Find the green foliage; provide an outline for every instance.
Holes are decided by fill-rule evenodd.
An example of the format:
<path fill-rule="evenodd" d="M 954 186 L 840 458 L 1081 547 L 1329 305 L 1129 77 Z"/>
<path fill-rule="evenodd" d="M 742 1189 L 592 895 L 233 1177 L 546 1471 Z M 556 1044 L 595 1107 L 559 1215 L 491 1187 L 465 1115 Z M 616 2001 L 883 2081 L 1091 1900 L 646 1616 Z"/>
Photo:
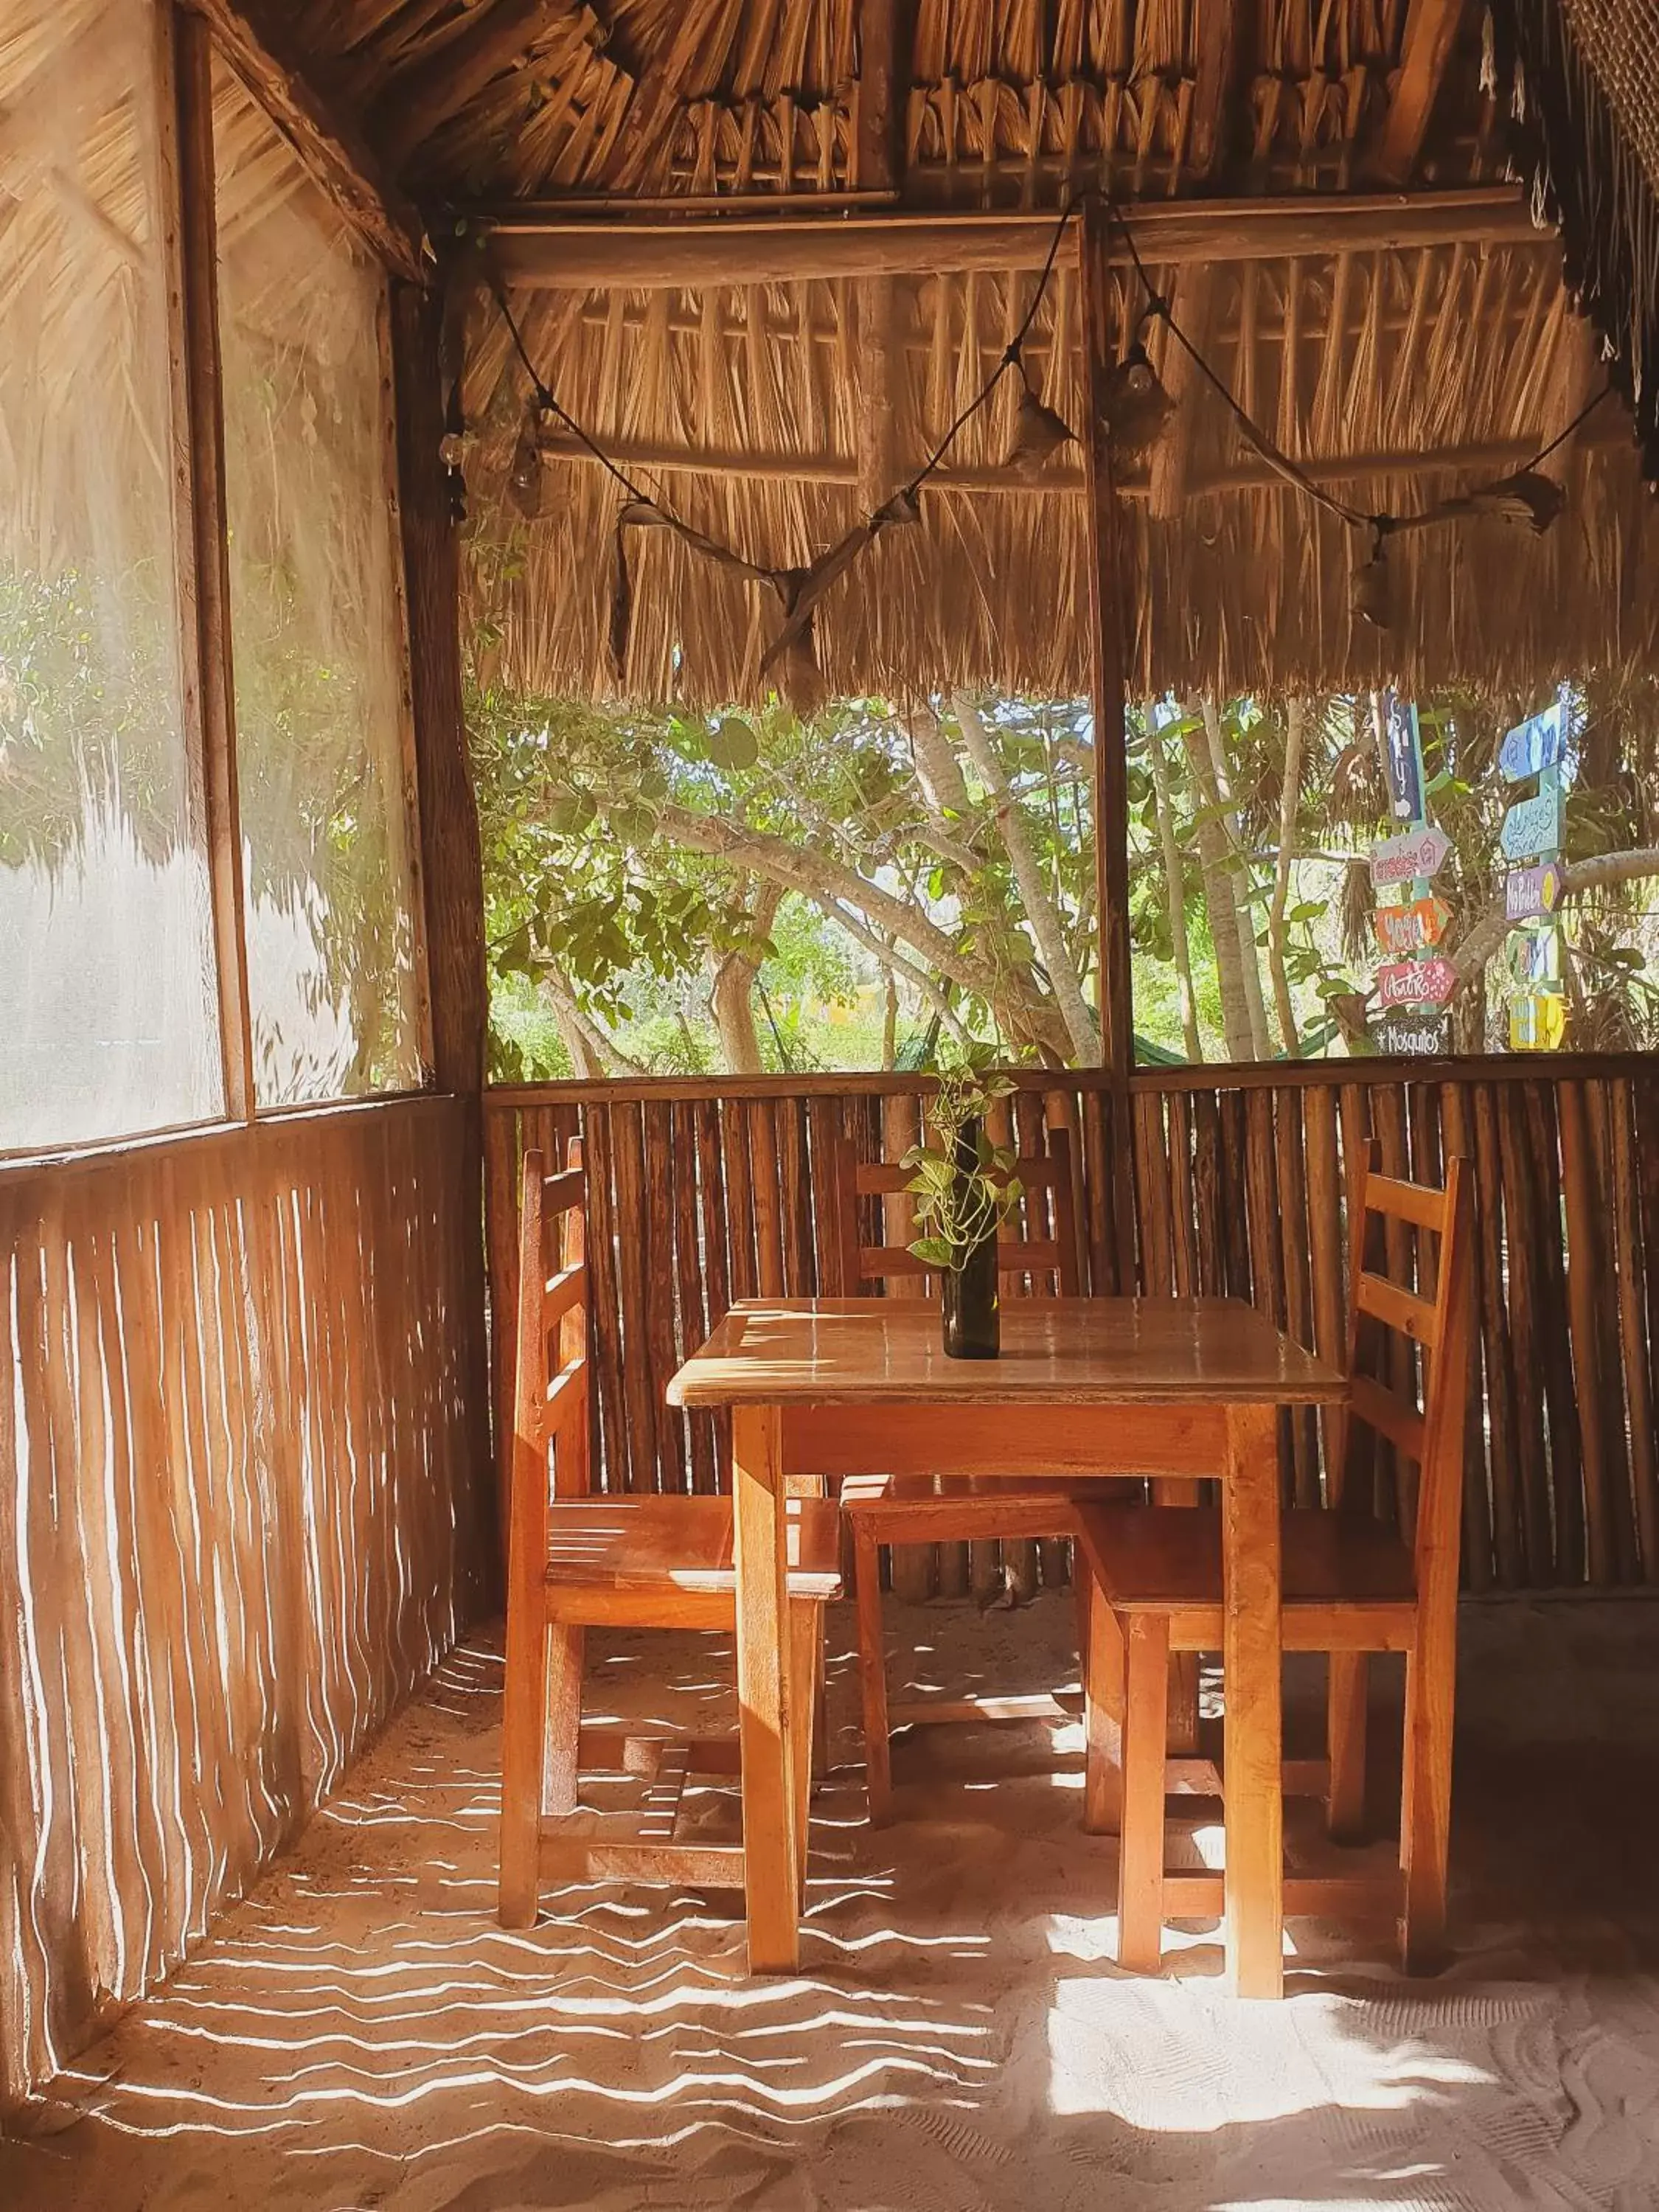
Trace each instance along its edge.
<path fill-rule="evenodd" d="M 900 1164 L 912 1172 L 906 1188 L 914 1196 L 921 1233 L 908 1246 L 913 1255 L 937 1270 L 960 1273 L 980 1246 L 994 1236 L 1018 1203 L 1021 1194 L 1013 1151 L 991 1143 L 985 1122 L 993 1105 L 1012 1092 L 1009 1079 L 986 1073 L 978 1055 L 968 1055 L 941 1068 L 937 1098 L 930 1103 L 928 1140 L 907 1150 Z"/>
<path fill-rule="evenodd" d="M 962 808 L 928 809 L 903 720 L 881 700 L 839 701 L 805 720 L 776 700 L 763 710 L 702 716 L 524 696 L 474 680 L 467 708 L 479 793 L 492 975 L 567 994 L 628 1060 L 690 1068 L 712 1040 L 708 994 L 714 969 L 731 955 L 754 964 L 760 1052 L 784 1067 L 866 1062 L 882 1051 L 882 940 L 848 928 L 846 904 L 793 890 L 761 927 L 762 878 L 741 860 L 699 854 L 679 825 L 703 820 L 783 844 L 899 902 L 945 934 L 989 979 L 982 993 L 946 981 L 937 985 L 960 1032 L 1012 1054 L 1003 997 L 1034 989 L 1032 959 L 1008 862 L 976 785 Z M 1000 701 L 987 708 L 1036 848 L 1086 971 L 1092 961 L 1092 854 L 1077 755 L 1083 709 Z M 931 1057 L 940 1022 L 908 978 L 920 962 L 899 947 L 905 980 L 894 1053 Z M 645 1036 L 651 1003 L 666 993 L 678 1020 Z"/>

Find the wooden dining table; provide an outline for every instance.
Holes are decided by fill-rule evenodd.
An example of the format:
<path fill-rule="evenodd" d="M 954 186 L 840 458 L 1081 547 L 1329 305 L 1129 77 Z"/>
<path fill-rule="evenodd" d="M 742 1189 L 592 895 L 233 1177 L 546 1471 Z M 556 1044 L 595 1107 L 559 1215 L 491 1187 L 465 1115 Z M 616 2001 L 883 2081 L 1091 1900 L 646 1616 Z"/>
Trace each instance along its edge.
<path fill-rule="evenodd" d="M 784 1504 L 788 1486 L 870 1474 L 1087 1479 L 1131 1476 L 1218 1480 L 1223 1530 L 1225 1800 L 1224 1936 L 1229 1977 L 1238 1995 L 1270 1997 L 1282 1993 L 1282 1847 L 1279 1409 L 1337 1404 L 1346 1397 L 1346 1381 L 1246 1304 L 1224 1298 L 1017 1298 L 1002 1306 L 1000 1356 L 970 1362 L 945 1357 L 937 1304 L 904 1299 L 762 1299 L 738 1304 L 667 1386 L 671 1406 L 731 1413 L 737 1587 L 737 1655 L 749 1959 L 751 1972 L 792 1972 L 798 1966 L 805 1837 L 797 1832 L 793 1732 L 808 1699 L 790 1677 L 784 1578 Z"/>

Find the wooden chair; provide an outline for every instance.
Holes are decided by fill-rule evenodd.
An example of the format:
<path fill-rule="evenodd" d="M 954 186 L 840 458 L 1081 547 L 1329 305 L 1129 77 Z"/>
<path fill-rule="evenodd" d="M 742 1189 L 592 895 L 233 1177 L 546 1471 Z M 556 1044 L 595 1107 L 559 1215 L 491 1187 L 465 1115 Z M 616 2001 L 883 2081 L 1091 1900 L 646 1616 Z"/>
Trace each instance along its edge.
<path fill-rule="evenodd" d="M 1348 1407 L 1340 1425 L 1333 1510 L 1287 1511 L 1281 1522 L 1284 1648 L 1328 1654 L 1329 1816 L 1333 1833 L 1351 1838 L 1362 1819 L 1369 1654 L 1405 1653 L 1407 1684 L 1399 1871 L 1388 1876 L 1286 1881 L 1285 1910 L 1369 1917 L 1380 1909 L 1399 1917 L 1404 1963 L 1418 1970 L 1438 1954 L 1445 1930 L 1458 1571 L 1470 1328 L 1470 1200 L 1466 1162 L 1451 1159 L 1443 1193 L 1379 1176 L 1372 1150 L 1352 1202 Z M 1132 1971 L 1157 1970 L 1164 1919 L 1220 1912 L 1221 1876 L 1165 1872 L 1164 1681 L 1170 1653 L 1218 1650 L 1223 1640 L 1219 1520 L 1216 1512 L 1084 1503 L 1076 1510 L 1081 1551 L 1116 1632 L 1091 1637 L 1089 1701 L 1115 1703 L 1115 1667 L 1122 1666 L 1122 1779 L 1119 1961 Z M 1373 1515 L 1374 1497 L 1359 1479 L 1373 1470 L 1378 1438 L 1419 1469 L 1413 1542 Z M 1419 1251 L 1419 1277 L 1430 1296 L 1374 1271 L 1388 1232 L 1397 1255 L 1414 1229 L 1437 1240 L 1433 1257 Z M 1391 1383 L 1361 1369 L 1389 1336 Z M 1420 1411 L 1411 1383 L 1419 1346 L 1427 1378 Z"/>
<path fill-rule="evenodd" d="M 540 1153 L 527 1150 L 523 1163 L 503 1740 L 499 1913 L 504 1927 L 533 1924 L 543 1874 L 744 1886 L 742 1844 L 691 1844 L 677 1838 L 681 1794 L 695 1772 L 737 1773 L 739 1764 L 736 1735 L 682 1741 L 580 1727 L 584 1632 L 588 1626 L 736 1632 L 732 1515 L 729 1498 L 698 1496 L 596 1498 L 590 1494 L 585 1186 L 579 1145 L 572 1144 L 568 1170 L 547 1177 Z M 823 1603 L 840 1595 L 838 1510 L 823 1500 L 790 1499 L 787 1539 L 793 1678 L 816 1696 Z M 586 1764 L 645 1776 L 644 1820 L 625 1836 L 574 1832 L 579 1775 Z M 810 1710 L 794 1725 L 792 1741 L 803 1881 L 811 1720 Z"/>
<path fill-rule="evenodd" d="M 891 1819 L 890 1739 L 895 1728 L 975 1721 L 996 1722 L 1066 1717 L 1053 1698 L 931 1699 L 889 1706 L 885 1667 L 879 1550 L 882 1545 L 1067 1537 L 1071 1531 L 1072 1487 L 1063 1481 L 894 1477 L 874 1474 L 845 1480 L 840 1498 L 852 1534 L 860 1676 L 871 1820 L 878 1826 Z M 1076 1295 L 1080 1286 L 1069 1139 L 1064 1131 L 1049 1131 L 1045 1154 L 1018 1158 L 1014 1171 L 1024 1189 L 1024 1229 L 1012 1224 L 999 1243 L 1000 1287 L 1004 1294 L 1025 1285 L 1049 1294 Z M 925 1290 L 932 1279 L 926 1266 L 901 1244 L 863 1241 L 860 1200 L 890 1197 L 905 1190 L 910 1173 L 894 1163 L 858 1163 L 845 1148 L 838 1170 L 842 1279 L 850 1292 L 876 1282 Z"/>

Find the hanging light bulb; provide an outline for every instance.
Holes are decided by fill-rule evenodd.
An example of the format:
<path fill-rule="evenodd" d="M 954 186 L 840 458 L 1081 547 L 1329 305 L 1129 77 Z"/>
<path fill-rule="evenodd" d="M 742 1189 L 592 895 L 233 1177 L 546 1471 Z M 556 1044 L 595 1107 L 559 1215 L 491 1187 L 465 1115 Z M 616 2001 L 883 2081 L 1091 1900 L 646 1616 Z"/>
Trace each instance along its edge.
<path fill-rule="evenodd" d="M 1559 483 L 1536 470 L 1522 470 L 1468 496 L 1472 511 L 1488 514 L 1540 535 L 1559 518 L 1566 502 L 1566 491 Z"/>
<path fill-rule="evenodd" d="M 1105 376 L 1101 393 L 1101 411 L 1116 462 L 1123 464 L 1144 459 L 1160 440 L 1175 405 L 1149 359 L 1141 333 L 1144 319 L 1127 352 Z"/>
<path fill-rule="evenodd" d="M 1385 532 L 1380 522 L 1372 522 L 1372 546 L 1369 560 L 1352 568 L 1349 599 L 1351 616 L 1376 629 L 1385 631 L 1390 625 L 1392 612 L 1392 591 L 1385 550 Z"/>
<path fill-rule="evenodd" d="M 915 489 L 906 487 L 896 491 L 872 514 L 870 519 L 870 535 L 872 539 L 889 528 L 919 526 L 921 518 L 918 495 Z"/>
<path fill-rule="evenodd" d="M 540 447 L 540 412 L 534 400 L 526 405 L 509 471 L 508 491 L 515 508 L 528 520 L 534 520 L 540 512 L 543 483 L 543 472 Z"/>
<path fill-rule="evenodd" d="M 1075 435 L 1062 417 L 1043 403 L 1032 386 L 1024 359 L 1017 354 L 1013 357 L 1020 374 L 1022 390 L 1011 440 L 1003 465 L 1024 480 L 1034 480 L 1054 453 Z"/>

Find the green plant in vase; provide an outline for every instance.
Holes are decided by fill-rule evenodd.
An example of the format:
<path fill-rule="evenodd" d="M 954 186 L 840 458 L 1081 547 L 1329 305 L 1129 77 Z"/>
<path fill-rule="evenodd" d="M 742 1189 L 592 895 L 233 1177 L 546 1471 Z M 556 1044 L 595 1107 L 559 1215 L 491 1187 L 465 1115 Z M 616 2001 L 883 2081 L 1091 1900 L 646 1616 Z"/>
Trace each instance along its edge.
<path fill-rule="evenodd" d="M 912 1172 L 907 1188 L 914 1197 L 920 1232 L 908 1249 L 941 1279 L 945 1352 L 952 1358 L 994 1358 L 1000 1348 L 997 1235 L 1022 1194 L 1012 1150 L 992 1144 L 985 1124 L 990 1109 L 1013 1090 L 1011 1081 L 964 1063 L 944 1069 L 928 1119 L 928 1140 L 907 1151 L 900 1164 Z"/>

